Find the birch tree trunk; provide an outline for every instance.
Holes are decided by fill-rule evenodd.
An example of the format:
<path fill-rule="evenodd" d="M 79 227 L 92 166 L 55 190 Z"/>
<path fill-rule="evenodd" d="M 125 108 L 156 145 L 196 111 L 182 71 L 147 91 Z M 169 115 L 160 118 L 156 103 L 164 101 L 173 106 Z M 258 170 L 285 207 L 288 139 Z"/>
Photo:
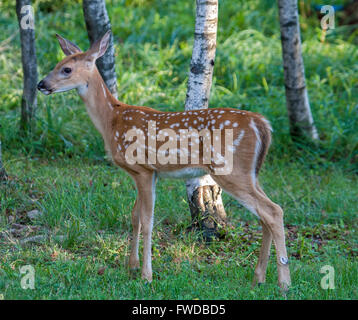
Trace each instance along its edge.
<path fill-rule="evenodd" d="M 216 41 L 218 14 L 218 0 L 196 0 L 196 9 L 195 32 L 194 42 L 189 75 L 185 107 L 186 110 L 202 109 L 208 107 L 214 64 L 216 48 Z M 209 175 L 198 178 L 190 179 L 186 181 L 187 193 L 193 224 L 198 226 L 203 231 L 204 239 L 209 240 L 215 236 L 219 236 L 219 226 L 226 226 L 226 215 L 221 196 L 222 190 Z"/>
<path fill-rule="evenodd" d="M 1 141 L 0 142 L 0 181 L 3 181 L 7 179 L 7 174 L 2 162 L 2 156 Z"/>
<path fill-rule="evenodd" d="M 318 135 L 314 123 L 310 107 L 306 85 L 304 67 L 302 55 L 297 0 L 278 0 L 280 26 L 281 32 L 282 49 L 286 98 L 287 107 L 290 125 L 290 130 L 292 138 L 304 137 L 308 137 L 312 139 L 318 139 Z"/>
<path fill-rule="evenodd" d="M 31 4 L 31 0 L 16 0 L 16 10 L 20 31 L 23 77 L 23 92 L 21 106 L 21 119 L 20 126 L 22 131 L 30 131 L 33 129 L 35 112 L 36 112 L 37 102 L 37 83 L 38 79 L 36 54 L 35 43 L 34 14 Z"/>
<path fill-rule="evenodd" d="M 83 0 L 83 11 L 90 43 L 92 44 L 99 39 L 109 30 L 111 30 L 111 25 L 107 11 L 106 7 L 105 0 Z M 111 92 L 116 98 L 118 97 L 117 88 L 117 79 L 115 71 L 115 51 L 113 41 L 113 33 L 111 36 L 109 46 L 106 52 L 102 57 L 98 59 L 96 63 L 99 70 L 107 86 Z"/>

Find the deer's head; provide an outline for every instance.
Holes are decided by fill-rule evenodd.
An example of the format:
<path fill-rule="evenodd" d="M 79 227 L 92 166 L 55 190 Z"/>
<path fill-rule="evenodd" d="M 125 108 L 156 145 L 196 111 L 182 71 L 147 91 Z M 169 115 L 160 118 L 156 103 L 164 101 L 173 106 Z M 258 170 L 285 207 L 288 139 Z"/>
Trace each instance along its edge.
<path fill-rule="evenodd" d="M 88 51 L 84 52 L 75 44 L 59 35 L 56 36 L 63 51 L 66 56 L 62 61 L 58 63 L 54 69 L 42 80 L 38 84 L 37 88 L 46 95 L 59 92 L 63 92 L 75 89 L 81 90 L 86 87 L 91 76 L 96 68 L 95 63 L 97 59 L 104 55 L 108 47 L 110 38 L 110 30 L 104 36 L 93 44 Z"/>

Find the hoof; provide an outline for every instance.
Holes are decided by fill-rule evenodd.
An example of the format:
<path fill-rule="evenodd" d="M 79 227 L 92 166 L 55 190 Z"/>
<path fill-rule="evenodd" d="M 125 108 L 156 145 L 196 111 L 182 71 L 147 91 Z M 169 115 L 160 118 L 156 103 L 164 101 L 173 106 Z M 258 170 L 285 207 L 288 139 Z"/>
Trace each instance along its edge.
<path fill-rule="evenodd" d="M 283 283 L 279 283 L 279 286 L 281 290 L 283 293 L 287 293 L 289 291 L 290 287 L 290 283 L 282 282 Z"/>
<path fill-rule="evenodd" d="M 134 271 L 139 269 L 140 267 L 140 262 L 139 260 L 135 260 L 133 261 L 129 260 L 129 268 L 132 272 L 132 270 Z"/>
<path fill-rule="evenodd" d="M 255 277 L 253 281 L 252 282 L 251 288 L 253 289 L 254 287 L 258 286 L 258 287 L 264 284 L 265 282 L 265 278 L 262 282 L 262 278 L 261 280 L 260 282 L 256 277 Z"/>
<path fill-rule="evenodd" d="M 139 275 L 139 268 L 134 268 L 136 269 L 129 269 L 129 277 L 132 279 L 136 279 Z"/>
<path fill-rule="evenodd" d="M 147 281 L 145 282 L 151 283 L 152 281 L 152 275 L 150 274 L 151 275 L 146 274 L 142 274 L 142 280 Z"/>

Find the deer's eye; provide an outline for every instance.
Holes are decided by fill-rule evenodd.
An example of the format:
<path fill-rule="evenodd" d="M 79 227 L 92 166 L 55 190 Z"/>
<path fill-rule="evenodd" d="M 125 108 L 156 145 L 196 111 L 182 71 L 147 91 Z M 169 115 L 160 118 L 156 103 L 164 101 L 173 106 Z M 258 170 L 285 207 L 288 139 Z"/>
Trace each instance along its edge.
<path fill-rule="evenodd" d="M 63 69 L 63 73 L 67 75 L 71 73 L 72 71 L 72 69 L 68 67 L 66 67 Z"/>

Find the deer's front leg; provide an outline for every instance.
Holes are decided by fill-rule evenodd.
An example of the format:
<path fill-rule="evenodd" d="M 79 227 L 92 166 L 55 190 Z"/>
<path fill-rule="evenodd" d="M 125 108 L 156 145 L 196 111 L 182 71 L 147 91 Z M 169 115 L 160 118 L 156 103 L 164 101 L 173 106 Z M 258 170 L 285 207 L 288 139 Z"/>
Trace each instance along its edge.
<path fill-rule="evenodd" d="M 259 257 L 256 268 L 255 269 L 255 274 L 253 282 L 253 286 L 264 283 L 266 278 L 266 271 L 269 258 L 271 245 L 272 241 L 272 237 L 271 233 L 266 225 L 260 220 L 262 227 L 262 231 L 263 235 L 262 238 L 262 242 Z"/>
<path fill-rule="evenodd" d="M 140 224 L 142 229 L 143 239 L 143 257 L 142 274 L 142 278 L 150 282 L 152 281 L 152 274 L 151 251 L 151 244 L 152 234 L 153 220 L 155 200 L 155 191 L 156 177 L 155 173 L 145 173 L 147 174 L 142 174 L 136 177 L 136 181 L 138 192 L 138 205 L 140 213 Z"/>
<path fill-rule="evenodd" d="M 140 220 L 140 209 L 138 204 L 140 199 L 136 199 L 136 201 L 132 211 L 132 221 L 133 233 L 133 237 L 131 245 L 131 251 L 129 261 L 129 265 L 130 269 L 138 269 L 140 266 L 138 253 L 139 243 L 139 236 L 141 227 Z"/>

